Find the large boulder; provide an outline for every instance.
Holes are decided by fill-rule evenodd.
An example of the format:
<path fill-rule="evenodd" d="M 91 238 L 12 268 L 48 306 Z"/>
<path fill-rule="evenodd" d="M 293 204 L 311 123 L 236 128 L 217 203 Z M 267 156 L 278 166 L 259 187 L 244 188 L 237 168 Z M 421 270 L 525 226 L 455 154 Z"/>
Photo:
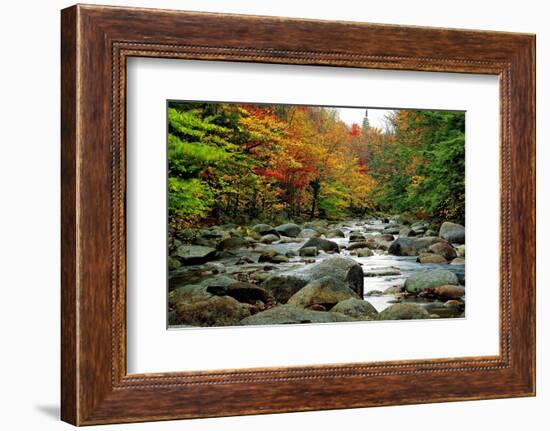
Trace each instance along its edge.
<path fill-rule="evenodd" d="M 363 297 L 364 282 L 363 271 L 360 265 L 350 258 L 339 256 L 331 256 L 317 263 L 298 269 L 285 271 L 274 275 L 267 279 L 261 286 L 271 292 L 280 303 L 286 303 L 289 298 L 310 282 L 328 276 L 330 276 L 347 283 L 351 288 L 359 297 Z"/>
<path fill-rule="evenodd" d="M 420 254 L 428 251 L 430 246 L 436 243 L 444 241 L 438 237 L 423 237 L 419 238 L 413 237 L 400 237 L 393 241 L 388 250 L 389 253 L 394 255 L 401 256 L 416 256 Z"/>
<path fill-rule="evenodd" d="M 445 222 L 440 226 L 439 236 L 444 239 L 452 243 L 465 244 L 465 230 L 464 226 L 455 223 L 449 222 Z"/>
<path fill-rule="evenodd" d="M 332 241 L 326 239 L 320 238 L 310 238 L 301 248 L 311 247 L 315 247 L 319 250 L 322 250 L 326 252 L 334 252 L 338 253 L 339 249 L 338 244 Z"/>
<path fill-rule="evenodd" d="M 183 264 L 188 265 L 205 263 L 205 262 L 216 257 L 216 249 L 207 246 L 195 245 L 180 245 L 177 249 L 175 254 Z"/>
<path fill-rule="evenodd" d="M 362 299 L 353 298 L 349 298 L 339 302 L 329 311 L 340 313 L 351 317 L 357 320 L 374 320 L 378 317 L 378 312 L 371 303 Z"/>
<path fill-rule="evenodd" d="M 451 260 L 458 256 L 457 255 L 456 251 L 449 243 L 445 242 L 440 242 L 434 244 L 429 247 L 429 251 L 433 253 L 437 254 L 443 257 L 447 260 Z"/>
<path fill-rule="evenodd" d="M 317 323 L 344 322 L 355 320 L 341 313 L 318 311 L 313 311 L 300 308 L 288 304 L 274 307 L 243 319 L 240 323 L 243 325 L 265 325 L 269 324 L 273 325 L 286 324 Z"/>
<path fill-rule="evenodd" d="M 312 266 L 304 268 L 303 272 L 310 275 L 314 279 L 318 279 L 327 276 L 331 276 L 338 279 L 346 281 L 359 297 L 363 298 L 364 284 L 363 271 L 360 265 L 350 258 L 339 256 L 331 256 Z"/>
<path fill-rule="evenodd" d="M 378 316 L 378 320 L 397 320 L 420 319 L 426 319 L 430 318 L 430 315 L 426 309 L 418 304 L 410 303 L 400 303 L 394 304 L 387 308 L 382 311 Z"/>
<path fill-rule="evenodd" d="M 343 300 L 351 298 L 358 298 L 358 295 L 349 287 L 348 283 L 330 276 L 326 276 L 311 282 L 301 289 L 290 298 L 287 303 L 302 308 L 306 308 L 315 304 L 320 304 L 324 306 L 328 309 Z"/>
<path fill-rule="evenodd" d="M 430 289 L 445 285 L 459 285 L 458 280 L 456 275 L 451 271 L 440 269 L 434 269 L 436 270 L 420 271 L 416 272 L 409 276 L 405 282 L 405 289 L 411 293 L 417 293 L 426 289 Z"/>
<path fill-rule="evenodd" d="M 288 223 L 277 226 L 275 229 L 280 235 L 283 235 L 287 237 L 297 237 L 300 233 L 301 229 L 298 225 L 291 223 Z"/>
<path fill-rule="evenodd" d="M 176 305 L 174 315 L 172 321 L 180 325 L 185 325 L 205 327 L 216 326 L 228 326 L 239 325 L 241 320 L 250 315 L 249 306 L 241 303 L 229 296 L 214 296 L 204 300 L 187 303 L 183 302 Z"/>

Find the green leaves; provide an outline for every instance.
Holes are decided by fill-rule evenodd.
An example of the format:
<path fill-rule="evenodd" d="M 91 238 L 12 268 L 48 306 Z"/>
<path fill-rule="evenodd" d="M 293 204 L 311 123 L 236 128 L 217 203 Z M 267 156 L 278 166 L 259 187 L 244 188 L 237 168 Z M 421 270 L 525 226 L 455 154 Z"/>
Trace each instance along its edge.
<path fill-rule="evenodd" d="M 465 187 L 464 181 L 465 169 L 465 116 L 463 112 L 419 111 L 399 111 L 392 119 L 394 130 L 394 141 L 388 140 L 382 152 L 370 163 L 374 170 L 373 175 L 379 182 L 380 186 L 375 192 L 376 198 L 383 209 L 394 212 L 410 212 L 434 218 L 442 218 L 464 223 Z"/>
<path fill-rule="evenodd" d="M 348 126 L 339 120 L 337 112 L 329 108 L 297 106 L 183 102 L 171 102 L 168 110 L 169 219 L 176 224 L 186 226 L 210 221 L 218 223 L 234 222 L 241 223 L 255 219 L 269 222 L 279 217 L 298 219 L 320 217 L 332 219 L 359 216 L 376 209 L 400 213 L 414 213 L 420 217 L 435 217 L 464 222 L 464 113 L 454 112 L 401 110 L 395 113 L 386 132 L 370 127 L 366 118 L 363 129 L 357 125 Z"/>
<path fill-rule="evenodd" d="M 168 205 L 169 211 L 177 213 L 181 217 L 185 219 L 190 224 L 200 218 L 207 216 L 214 199 L 214 193 L 208 185 L 196 178 L 188 179 L 181 179 L 173 177 L 169 177 L 168 182 L 168 190 L 169 194 Z"/>

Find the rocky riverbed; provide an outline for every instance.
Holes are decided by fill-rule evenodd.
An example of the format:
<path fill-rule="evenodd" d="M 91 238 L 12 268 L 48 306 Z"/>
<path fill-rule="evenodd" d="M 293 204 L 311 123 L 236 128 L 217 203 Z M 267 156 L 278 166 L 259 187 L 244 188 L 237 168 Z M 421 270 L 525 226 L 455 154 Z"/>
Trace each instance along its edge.
<path fill-rule="evenodd" d="M 301 224 L 288 223 L 277 226 L 262 224 L 251 226 L 217 226 L 199 230 L 185 230 L 169 240 L 169 292 L 168 299 L 169 323 L 170 327 L 317 323 L 382 320 L 445 318 L 464 317 L 465 304 L 465 264 L 464 227 L 448 222 L 435 226 L 425 222 L 406 224 L 397 218 L 357 220 L 331 224 L 322 220 Z"/>

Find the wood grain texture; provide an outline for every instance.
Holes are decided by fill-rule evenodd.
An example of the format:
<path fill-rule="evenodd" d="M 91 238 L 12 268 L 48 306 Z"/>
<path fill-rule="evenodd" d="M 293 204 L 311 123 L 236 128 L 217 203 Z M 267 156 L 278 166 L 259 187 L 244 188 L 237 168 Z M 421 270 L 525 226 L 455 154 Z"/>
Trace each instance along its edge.
<path fill-rule="evenodd" d="M 535 184 L 534 100 L 535 40 L 533 35 L 230 15 L 78 5 L 62 12 L 62 419 L 75 425 L 358 407 L 534 395 L 535 387 Z M 279 368 L 126 375 L 125 327 L 125 149 L 126 58 L 136 56 L 244 62 L 344 66 L 348 67 L 495 74 L 500 77 L 501 133 L 501 303 L 500 354 L 495 357 L 442 358 L 429 360 Z"/>

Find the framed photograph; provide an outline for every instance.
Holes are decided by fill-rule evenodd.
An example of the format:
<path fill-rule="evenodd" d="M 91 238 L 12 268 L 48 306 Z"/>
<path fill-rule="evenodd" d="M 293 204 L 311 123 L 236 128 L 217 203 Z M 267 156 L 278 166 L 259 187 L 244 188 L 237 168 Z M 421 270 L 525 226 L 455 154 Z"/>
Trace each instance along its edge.
<path fill-rule="evenodd" d="M 535 395 L 535 35 L 523 34 L 81 5 L 62 10 L 62 155 L 62 419 L 76 425 L 84 425 L 526 396 Z"/>

